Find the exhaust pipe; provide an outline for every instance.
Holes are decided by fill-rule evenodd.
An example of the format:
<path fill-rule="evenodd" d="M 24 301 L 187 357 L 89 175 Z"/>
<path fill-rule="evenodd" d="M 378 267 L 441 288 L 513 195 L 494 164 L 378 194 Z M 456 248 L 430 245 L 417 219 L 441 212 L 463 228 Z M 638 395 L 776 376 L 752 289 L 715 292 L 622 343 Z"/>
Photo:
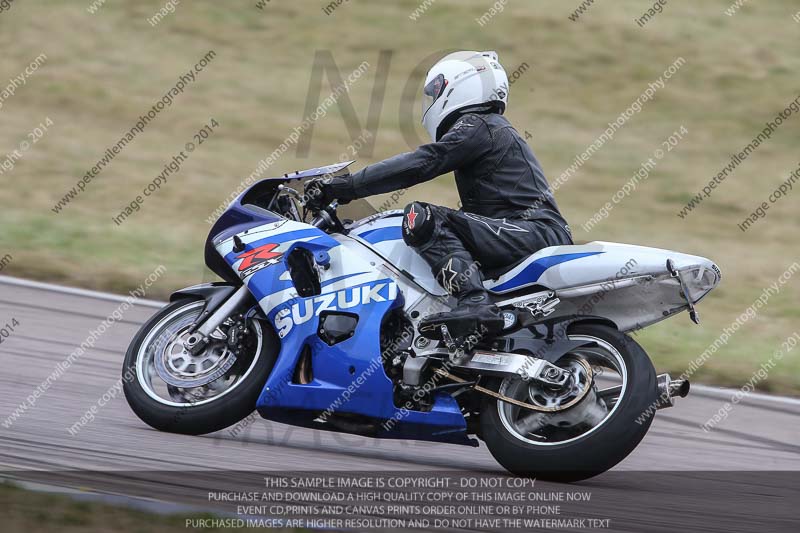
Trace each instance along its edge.
<path fill-rule="evenodd" d="M 657 409 L 662 409 L 674 406 L 674 398 L 679 397 L 683 398 L 687 396 L 690 390 L 690 381 L 681 379 L 673 381 L 668 373 L 657 375 L 657 385 L 659 395 L 656 402 Z"/>

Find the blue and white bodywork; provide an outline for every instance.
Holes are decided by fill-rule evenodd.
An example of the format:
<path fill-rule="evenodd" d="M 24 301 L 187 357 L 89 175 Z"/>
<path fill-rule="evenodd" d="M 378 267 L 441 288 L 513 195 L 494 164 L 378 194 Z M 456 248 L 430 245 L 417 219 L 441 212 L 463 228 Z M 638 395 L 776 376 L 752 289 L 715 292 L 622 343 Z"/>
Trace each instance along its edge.
<path fill-rule="evenodd" d="M 234 271 L 240 272 L 250 252 L 271 245 L 268 253 L 275 254 L 274 263 L 246 275 L 242 279 L 275 329 L 282 343 L 275 366 L 257 403 L 258 410 L 266 418 L 298 425 L 298 415 L 313 417 L 334 405 L 338 414 L 347 413 L 396 422 L 374 436 L 418 438 L 462 443 L 466 441 L 464 418 L 455 400 L 448 394 L 437 395 L 433 408 L 428 412 L 402 410 L 393 404 L 393 384 L 385 373 L 381 361 L 380 330 L 383 320 L 390 311 L 431 296 L 446 294 L 434 281 L 429 269 L 427 290 L 399 274 L 397 268 L 356 237 L 329 235 L 308 224 L 284 219 L 271 221 L 265 218 L 263 223 L 236 234 L 245 247 L 244 251 L 233 253 L 234 235 L 214 242 L 216 251 Z M 289 268 L 284 258 L 297 249 L 308 250 L 316 260 L 321 293 L 303 298 L 293 284 Z M 346 312 L 358 317 L 358 322 L 350 338 L 329 346 L 319 337 L 320 316 L 327 311 Z M 314 363 L 313 381 L 301 384 L 292 382 L 292 374 L 304 349 L 309 349 Z M 363 382 L 353 391 L 353 379 Z M 423 262 L 414 252 L 414 262 Z M 443 308 L 439 302 L 434 309 Z"/>
<path fill-rule="evenodd" d="M 673 314 L 687 309 L 688 303 L 682 294 L 680 282 L 667 270 L 666 263 L 670 258 L 688 286 L 691 304 L 697 303 L 720 282 L 721 276 L 718 267 L 706 258 L 656 248 L 605 242 L 593 242 L 583 245 L 557 246 L 542 249 L 496 278 L 485 280 L 484 286 L 496 296 L 496 300 L 500 305 L 528 300 L 534 292 L 553 291 L 560 302 L 553 316 L 565 316 L 577 313 L 599 315 L 611 321 L 622 331 L 639 329 L 664 319 Z M 402 211 L 394 211 L 356 225 L 350 235 L 371 248 L 402 271 L 412 274 L 414 281 L 432 295 L 447 295 L 433 276 L 429 267 L 420 256 L 402 240 Z M 658 308 L 653 306 L 654 301 L 660 301 Z"/>
<path fill-rule="evenodd" d="M 648 430 L 653 413 L 688 393 L 689 381 L 656 373 L 646 352 L 626 332 L 642 328 L 685 310 L 697 322 L 696 304 L 720 283 L 720 269 L 706 258 L 660 249 L 604 242 L 545 248 L 502 271 L 484 272 L 484 284 L 499 312 L 487 320 L 463 312 L 456 323 L 439 318 L 420 323 L 425 316 L 452 309 L 455 301 L 437 281 L 427 263 L 402 239 L 403 212 L 392 211 L 342 223 L 335 201 L 323 207 L 288 185 L 294 180 L 346 173 L 347 162 L 259 181 L 234 200 L 211 229 L 205 248 L 205 264 L 224 280 L 176 290 L 167 305 L 142 325 L 126 353 L 123 369 L 125 398 L 139 417 L 156 429 L 194 435 L 212 433 L 233 426 L 236 436 L 255 408 L 263 418 L 291 425 L 379 438 L 407 438 L 477 446 L 481 438 L 499 463 L 513 474 L 570 481 L 591 477 L 614 466 L 636 447 Z"/>
<path fill-rule="evenodd" d="M 248 191 L 234 201 L 215 227 L 209 245 L 244 282 L 282 341 L 277 361 L 256 405 L 262 416 L 279 421 L 308 425 L 333 404 L 337 412 L 396 422 L 378 430 L 375 436 L 425 439 L 458 442 L 465 442 L 465 420 L 455 400 L 447 393 L 436 394 L 434 407 L 428 412 L 406 410 L 393 404 L 392 384 L 381 363 L 380 327 L 392 310 L 402 310 L 414 326 L 424 315 L 448 309 L 454 302 L 436 280 L 426 262 L 402 239 L 402 211 L 389 211 L 350 223 L 342 233 L 327 233 L 307 223 L 285 218 L 248 202 Z M 705 258 L 659 249 L 613 243 L 595 242 L 583 245 L 551 247 L 541 250 L 485 284 L 499 305 L 519 307 L 546 295 L 553 304 L 551 317 L 585 315 L 600 316 L 624 332 L 644 327 L 691 307 L 720 282 L 719 268 Z M 303 298 L 294 284 L 287 259 L 294 250 L 307 250 L 319 279 L 319 292 Z M 320 318 L 329 312 L 350 314 L 358 321 L 350 337 L 331 346 L 320 338 Z M 291 378 L 304 351 L 310 350 L 314 370 L 311 382 L 299 384 Z M 681 280 L 667 269 L 667 259 L 673 262 Z M 235 237 L 245 249 L 234 253 Z M 260 262 L 250 266 L 254 255 Z"/>

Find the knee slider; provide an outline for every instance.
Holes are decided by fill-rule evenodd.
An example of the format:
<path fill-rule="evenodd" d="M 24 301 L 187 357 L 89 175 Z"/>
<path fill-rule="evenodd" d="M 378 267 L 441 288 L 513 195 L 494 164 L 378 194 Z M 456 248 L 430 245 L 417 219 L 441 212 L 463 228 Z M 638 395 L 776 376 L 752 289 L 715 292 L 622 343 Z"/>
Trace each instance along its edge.
<path fill-rule="evenodd" d="M 435 222 L 432 211 L 429 205 L 421 202 L 413 202 L 405 207 L 402 225 L 402 232 L 404 241 L 410 246 L 415 247 L 420 246 L 432 238 L 435 228 Z"/>

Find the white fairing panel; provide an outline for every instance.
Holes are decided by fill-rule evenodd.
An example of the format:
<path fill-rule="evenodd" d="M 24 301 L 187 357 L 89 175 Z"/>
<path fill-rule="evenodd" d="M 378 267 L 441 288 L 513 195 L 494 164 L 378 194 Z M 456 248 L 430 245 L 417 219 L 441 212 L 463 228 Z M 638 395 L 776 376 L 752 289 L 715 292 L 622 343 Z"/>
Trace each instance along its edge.
<path fill-rule="evenodd" d="M 543 288 L 552 290 L 560 301 L 554 315 L 590 315 L 610 319 L 622 331 L 637 329 L 664 319 L 688 308 L 686 297 L 694 304 L 719 284 L 721 277 L 719 269 L 712 261 L 705 258 L 662 249 L 607 242 L 593 242 L 583 245 L 560 246 L 544 248 L 496 279 L 488 279 L 483 283 L 501 305 L 520 301 Z M 447 294 L 433 276 L 427 263 L 403 241 L 401 232 L 402 212 L 396 211 L 377 215 L 356 224 L 348 236 L 370 248 L 409 277 L 430 295 L 443 295 Z M 668 273 L 667 260 L 671 260 L 684 282 L 688 295 L 682 293 L 679 281 Z"/>
<path fill-rule="evenodd" d="M 560 301 L 555 315 L 573 315 L 602 317 L 613 321 L 621 331 L 626 331 L 647 326 L 688 308 L 687 298 L 695 304 L 717 286 L 721 278 L 719 268 L 711 261 L 705 258 L 662 249 L 605 242 L 593 242 L 585 245 L 552 247 L 541 250 L 498 279 L 486 281 L 486 285 L 491 291 L 508 295 L 509 300 L 502 300 L 498 303 L 519 299 L 520 288 L 539 286 L 553 290 Z M 672 260 L 674 267 L 680 274 L 688 294 L 684 295 L 679 281 L 667 270 L 667 260 Z"/>
<path fill-rule="evenodd" d="M 446 295 L 447 293 L 435 279 L 430 268 L 423 258 L 405 243 L 402 237 L 402 211 L 390 211 L 378 216 L 370 217 L 352 229 L 349 236 L 357 239 L 371 248 L 400 270 L 411 275 L 414 281 L 429 293 L 438 296 Z"/>
<path fill-rule="evenodd" d="M 612 321 L 622 332 L 642 328 L 686 309 L 703 298 L 721 281 L 720 268 L 706 258 L 656 248 L 604 242 L 593 242 L 584 245 L 556 246 L 540 250 L 495 279 L 487 279 L 484 283 L 498 305 L 525 308 L 543 295 L 553 305 L 551 317 L 566 316 L 600 317 Z M 396 211 L 373 216 L 353 224 L 349 235 L 326 235 L 303 223 L 284 220 L 260 226 L 239 235 L 247 245 L 268 238 L 274 240 L 276 253 L 286 252 L 294 243 L 334 238 L 340 244 L 330 248 L 330 266 L 319 271 L 321 284 L 331 293 L 348 287 L 388 279 L 395 279 L 386 286 L 390 292 L 399 290 L 404 298 L 406 311 L 416 318 L 449 308 L 453 301 L 435 279 L 428 264 L 402 240 L 402 212 Z M 270 294 L 264 294 L 259 303 L 266 313 L 298 295 L 290 284 Z M 214 243 L 223 258 L 232 252 L 233 239 Z M 672 275 L 667 266 L 668 259 L 680 279 Z M 279 280 L 290 281 L 288 271 Z M 255 274 L 242 278 L 246 284 Z M 232 266 L 235 270 L 239 262 L 234 262 Z"/>
<path fill-rule="evenodd" d="M 677 269 L 681 270 L 700 265 L 711 270 L 718 270 L 711 260 L 704 258 L 667 250 L 633 245 L 603 242 L 593 242 L 587 244 L 549 247 L 541 250 L 495 280 L 487 280 L 484 285 L 493 292 L 504 293 L 517 290 L 528 285 L 536 284 L 555 290 L 647 274 L 662 274 L 666 272 L 666 259 L 672 259 Z"/>

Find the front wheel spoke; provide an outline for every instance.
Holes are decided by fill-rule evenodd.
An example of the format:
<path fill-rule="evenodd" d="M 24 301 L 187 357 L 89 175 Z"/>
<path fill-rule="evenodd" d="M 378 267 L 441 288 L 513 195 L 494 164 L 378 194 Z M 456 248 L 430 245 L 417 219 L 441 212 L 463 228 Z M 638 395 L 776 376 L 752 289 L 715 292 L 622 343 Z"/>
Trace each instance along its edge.
<path fill-rule="evenodd" d="M 165 366 L 172 369 L 179 372 L 185 363 L 182 358 L 171 358 L 167 357 L 164 361 Z"/>
<path fill-rule="evenodd" d="M 184 344 L 191 326 L 200 313 L 199 305 L 193 305 L 176 312 L 163 322 L 159 330 L 151 332 L 148 342 L 141 347 L 137 356 L 146 360 L 142 365 L 138 379 L 149 396 L 164 403 L 171 402 L 187 405 L 211 400 L 237 387 L 245 371 L 234 363 L 239 355 L 227 347 L 227 335 L 222 328 L 214 331 L 207 346 L 197 354 L 192 354 L 185 350 Z M 249 354 L 251 350 L 256 352 L 260 351 L 261 333 L 259 327 L 254 325 L 249 331 L 256 344 L 247 343 L 247 354 L 241 354 L 243 363 L 244 357 L 255 358 L 259 353 Z M 234 325 L 236 321 L 228 319 L 228 325 Z M 219 372 L 223 368 L 228 368 L 225 373 Z"/>
<path fill-rule="evenodd" d="M 211 353 L 207 353 L 202 359 L 198 359 L 198 363 L 203 365 L 207 362 L 211 364 L 212 366 L 218 362 L 222 358 L 222 354 Z"/>

